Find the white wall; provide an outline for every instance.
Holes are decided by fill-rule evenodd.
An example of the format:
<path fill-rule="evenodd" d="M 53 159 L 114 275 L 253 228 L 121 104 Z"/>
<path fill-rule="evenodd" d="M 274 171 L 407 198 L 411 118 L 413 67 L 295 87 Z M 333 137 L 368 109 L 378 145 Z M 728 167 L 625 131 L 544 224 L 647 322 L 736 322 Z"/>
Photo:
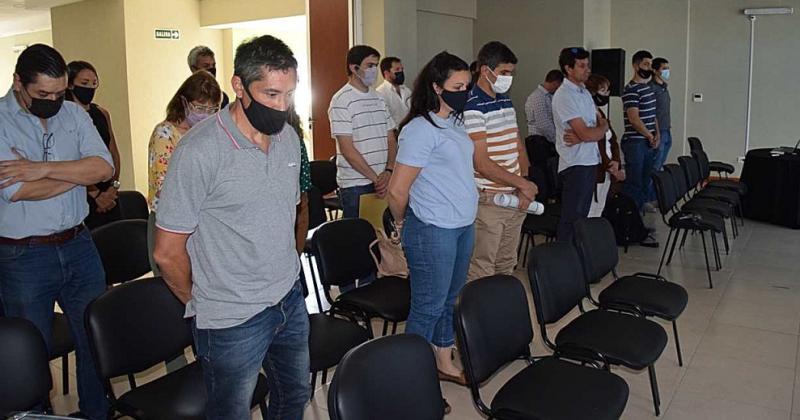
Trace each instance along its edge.
<path fill-rule="evenodd" d="M 4 95 L 12 85 L 13 79 L 13 75 L 17 59 L 21 51 L 15 52 L 15 46 L 32 45 L 32 44 L 41 43 L 52 46 L 52 34 L 50 30 L 45 30 L 23 34 L 15 35 L 4 37 L 0 37 L 0 95 Z"/>

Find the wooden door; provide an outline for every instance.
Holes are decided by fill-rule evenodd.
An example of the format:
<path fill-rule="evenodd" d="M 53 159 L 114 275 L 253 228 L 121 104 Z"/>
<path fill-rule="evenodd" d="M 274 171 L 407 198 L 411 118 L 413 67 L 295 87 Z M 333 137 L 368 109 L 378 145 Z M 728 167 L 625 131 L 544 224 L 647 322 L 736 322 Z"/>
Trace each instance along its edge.
<path fill-rule="evenodd" d="M 330 132 L 330 125 L 327 113 L 331 97 L 346 83 L 346 55 L 349 48 L 349 19 L 348 0 L 307 0 L 308 7 L 311 92 L 311 127 L 313 135 L 313 159 L 320 160 L 329 158 L 335 154 L 335 144 Z"/>

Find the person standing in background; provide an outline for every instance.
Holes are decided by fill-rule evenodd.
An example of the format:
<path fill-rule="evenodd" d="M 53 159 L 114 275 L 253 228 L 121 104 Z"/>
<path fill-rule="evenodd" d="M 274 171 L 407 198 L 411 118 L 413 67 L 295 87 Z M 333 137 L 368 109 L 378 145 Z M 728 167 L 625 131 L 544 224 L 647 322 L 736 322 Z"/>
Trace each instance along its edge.
<path fill-rule="evenodd" d="M 380 67 L 384 81 L 376 90 L 376 93 L 384 100 L 395 123 L 398 124 L 404 119 L 408 112 L 410 104 L 411 90 L 404 85 L 405 79 L 404 67 L 400 59 L 396 57 L 386 57 L 381 60 Z"/>
<path fill-rule="evenodd" d="M 594 196 L 589 210 L 588 217 L 601 217 L 603 212 L 613 178 L 619 181 L 625 181 L 625 173 L 621 165 L 620 148 L 616 134 L 609 122 L 609 129 L 605 132 L 605 137 L 598 142 L 599 153 L 601 158 L 601 162 L 597 169 L 597 181 Z M 606 114 L 604 110 L 608 104 L 610 92 L 610 81 L 604 76 L 592 74 L 584 85 L 592 96 L 598 112 L 598 118 L 607 120 Z"/>
<path fill-rule="evenodd" d="M 656 103 L 656 117 L 659 129 L 660 141 L 654 161 L 653 170 L 657 171 L 661 169 L 667 158 L 672 145 L 671 128 L 671 112 L 670 114 L 671 100 L 667 82 L 670 77 L 670 64 L 665 58 L 657 57 L 652 62 L 653 77 L 649 85 L 655 95 Z M 653 202 L 655 198 L 654 194 L 650 197 Z"/>
<path fill-rule="evenodd" d="M 90 211 L 85 222 L 90 229 L 96 225 L 102 225 L 105 219 L 116 220 L 119 216 L 119 209 L 117 205 L 117 193 L 120 187 L 119 178 L 121 169 L 119 152 L 108 111 L 93 102 L 97 90 L 99 86 L 99 80 L 97 72 L 93 65 L 84 61 L 73 61 L 68 64 L 68 91 L 66 99 L 74 102 L 82 107 L 89 115 L 101 138 L 111 154 L 116 170 L 111 180 L 94 185 L 87 188 L 87 196 L 89 201 Z"/>
<path fill-rule="evenodd" d="M 609 128 L 608 121 L 599 117 L 595 103 L 585 84 L 591 73 L 589 65 L 589 52 L 580 47 L 563 48 L 559 56 L 559 64 L 566 78 L 553 97 L 553 115 L 556 125 L 556 146 L 559 156 L 558 172 L 562 185 L 561 214 L 557 231 L 557 241 L 572 241 L 575 221 L 588 215 L 596 182 L 597 167 L 600 162 L 600 154 L 596 143 L 603 138 Z"/>
<path fill-rule="evenodd" d="M 552 101 L 553 95 L 561 85 L 564 78 L 563 74 L 560 70 L 556 69 L 548 72 L 543 83 L 539 85 L 528 97 L 525 104 L 525 110 L 528 127 L 528 136 L 543 136 L 550 144 L 555 144 L 556 132 L 552 110 Z"/>
<path fill-rule="evenodd" d="M 623 191 L 632 198 L 641 212 L 655 212 L 656 208 L 649 201 L 653 196 L 651 174 L 653 173 L 654 161 L 660 140 L 659 128 L 656 117 L 656 97 L 649 83 L 652 76 L 651 61 L 653 56 L 650 52 L 642 50 L 635 53 L 632 58 L 633 76 L 632 80 L 625 86 L 622 97 L 624 112 L 625 131 L 621 145 L 622 150 L 625 157 L 626 175 Z"/>
<path fill-rule="evenodd" d="M 216 67 L 215 54 L 208 46 L 199 45 L 191 49 L 187 58 L 187 62 L 192 73 L 194 73 L 200 70 L 206 70 L 216 78 Z M 229 96 L 222 90 L 222 101 L 220 105 L 221 109 L 226 107 L 229 103 Z"/>
<path fill-rule="evenodd" d="M 526 150 L 519 136 L 515 111 L 510 98 L 506 95 L 512 84 L 517 58 L 507 46 L 497 41 L 493 41 L 484 45 L 478 53 L 477 62 L 478 79 L 471 91 L 464 113 L 465 129 L 474 143 L 474 157 L 475 181 L 480 193 L 477 217 L 475 225 L 475 244 L 468 277 L 472 280 L 497 274 L 512 274 L 517 262 L 517 247 L 526 213 L 520 209 L 527 209 L 538 193 L 537 185 L 527 179 L 529 166 Z M 495 205 L 492 200 L 497 193 L 516 194 L 519 198 L 519 209 L 510 209 Z"/>
<path fill-rule="evenodd" d="M 160 275 L 160 271 L 153 258 L 154 237 L 157 211 L 160 194 L 173 152 L 186 132 L 193 126 L 218 111 L 221 94 L 220 88 L 213 75 L 205 71 L 199 71 L 187 78 L 168 103 L 166 111 L 166 119 L 154 127 L 148 146 L 148 204 L 150 211 L 148 223 L 148 245 L 152 272 L 156 276 Z"/>
<path fill-rule="evenodd" d="M 365 45 L 356 45 L 349 50 L 347 56 L 347 68 L 348 82 L 332 96 L 329 108 L 329 116 L 332 135 L 336 142 L 337 150 L 337 182 L 339 186 L 344 218 L 359 218 L 360 195 L 375 193 L 380 197 L 384 196 L 393 170 L 397 146 L 395 130 L 396 125 L 386 104 L 371 86 L 376 82 L 380 57 L 379 52 L 373 48 Z"/>

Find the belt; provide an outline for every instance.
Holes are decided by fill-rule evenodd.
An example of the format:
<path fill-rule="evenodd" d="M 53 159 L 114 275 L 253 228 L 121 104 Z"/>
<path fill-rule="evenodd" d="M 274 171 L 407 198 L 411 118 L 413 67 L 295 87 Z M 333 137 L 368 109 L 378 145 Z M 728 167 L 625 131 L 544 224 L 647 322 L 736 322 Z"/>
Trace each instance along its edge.
<path fill-rule="evenodd" d="M 73 239 L 83 232 L 87 228 L 82 223 L 69 229 L 49 235 L 41 236 L 32 236 L 16 239 L 12 238 L 0 237 L 0 245 L 59 245 L 64 243 Z"/>

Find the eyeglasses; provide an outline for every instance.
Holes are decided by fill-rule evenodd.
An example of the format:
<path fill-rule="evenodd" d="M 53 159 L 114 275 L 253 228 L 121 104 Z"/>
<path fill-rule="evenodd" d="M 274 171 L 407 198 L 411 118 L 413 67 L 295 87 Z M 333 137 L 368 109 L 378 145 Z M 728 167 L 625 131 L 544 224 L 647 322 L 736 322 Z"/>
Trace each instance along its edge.
<path fill-rule="evenodd" d="M 200 113 L 211 114 L 215 113 L 219 111 L 219 106 L 211 106 L 199 105 L 189 102 L 188 105 L 191 111 L 194 111 Z"/>
<path fill-rule="evenodd" d="M 42 162 L 48 162 L 51 155 L 52 155 L 51 150 L 53 147 L 53 133 L 44 133 L 42 139 L 43 149 L 43 153 Z"/>

